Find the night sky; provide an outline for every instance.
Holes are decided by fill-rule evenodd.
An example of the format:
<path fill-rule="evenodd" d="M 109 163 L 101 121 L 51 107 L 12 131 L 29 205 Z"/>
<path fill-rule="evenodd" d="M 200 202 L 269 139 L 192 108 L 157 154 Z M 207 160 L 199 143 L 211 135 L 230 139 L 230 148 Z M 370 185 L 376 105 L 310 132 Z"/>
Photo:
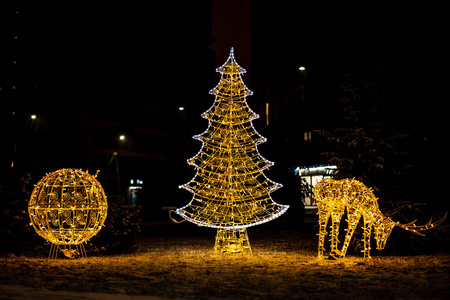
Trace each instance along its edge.
<path fill-rule="evenodd" d="M 386 74 L 393 108 L 399 116 L 397 125 L 435 141 L 437 158 L 444 156 L 443 148 L 438 147 L 445 129 L 446 87 L 448 83 L 448 45 L 443 7 L 417 4 L 394 6 L 380 3 L 351 6 L 315 4 L 301 1 L 229 1 L 225 2 L 193 1 L 161 2 L 148 4 L 128 2 L 119 4 L 83 2 L 48 4 L 35 3 L 19 8 L 19 19 L 14 13 L 3 19 L 5 28 L 15 28 L 24 36 L 20 54 L 26 67 L 25 77 L 31 82 L 36 82 L 41 96 L 30 100 L 30 107 L 42 109 L 41 103 L 48 103 L 52 109 L 70 106 L 91 95 L 108 93 L 120 86 L 123 77 L 144 78 L 160 82 L 170 91 L 165 99 L 147 99 L 149 103 L 173 102 L 173 106 L 195 107 L 195 115 L 201 121 L 200 113 L 208 109 L 214 99 L 206 93 L 218 82 L 219 75 L 213 71 L 226 60 L 230 48 L 235 47 L 237 61 L 249 71 L 244 78 L 245 83 L 256 93 L 249 99 L 250 104 L 264 101 L 261 91 L 270 85 L 298 86 L 300 64 L 307 67 L 307 95 L 314 108 L 311 114 L 327 121 L 339 100 L 339 85 L 346 74 L 354 72 L 358 67 L 358 58 L 367 56 L 386 65 L 388 70 Z M 213 49 L 216 57 L 211 60 L 207 49 Z M 204 131 L 206 122 L 197 127 Z M 194 129 L 188 134 L 197 134 L 199 129 Z M 257 80 L 261 73 L 265 80 Z"/>
<path fill-rule="evenodd" d="M 133 4 L 120 5 L 80 4 L 64 4 L 57 5 L 35 4 L 35 7 L 25 6 L 20 12 L 19 26 L 24 33 L 28 48 L 25 55 L 34 66 L 35 76 L 44 86 L 51 85 L 62 90 L 69 88 L 74 92 L 82 93 L 93 87 L 106 84 L 109 79 L 125 74 L 139 74 L 143 76 L 150 74 L 155 77 L 165 78 L 168 74 L 172 74 L 174 86 L 177 80 L 184 75 L 180 67 L 189 60 L 189 55 L 194 49 L 202 47 L 199 36 L 206 35 L 208 29 L 205 25 L 201 28 L 195 23 L 187 25 L 190 20 L 185 13 L 187 8 L 179 5 L 177 9 L 171 10 L 171 5 L 162 3 L 148 6 Z M 207 5 L 202 11 L 194 10 L 194 15 L 208 12 Z M 197 34 L 190 34 L 193 30 Z"/>
<path fill-rule="evenodd" d="M 406 103 L 441 99 L 447 77 L 445 71 L 449 61 L 446 57 L 445 21 L 442 7 L 424 6 L 418 4 L 396 7 L 381 4 L 350 6 L 328 6 L 311 4 L 307 2 L 287 1 L 268 2 L 252 1 L 250 9 L 244 3 L 249 1 L 228 1 L 230 8 L 221 13 L 225 6 L 199 1 L 195 3 L 180 1 L 173 3 L 143 4 L 129 3 L 118 5 L 63 3 L 57 5 L 35 4 L 20 9 L 21 15 L 20 23 L 31 51 L 25 54 L 34 68 L 34 76 L 41 86 L 82 93 L 86 90 L 108 84 L 108 77 L 123 72 L 156 76 L 175 86 L 182 80 L 192 81 L 188 85 L 196 85 L 194 77 L 189 78 L 189 70 L 198 63 L 205 73 L 211 74 L 207 64 L 192 60 L 202 56 L 194 54 L 206 47 L 211 34 L 214 40 L 210 46 L 217 52 L 216 65 L 223 63 L 231 46 L 235 47 L 237 60 L 249 71 L 249 78 L 254 69 L 278 72 L 288 76 L 302 64 L 307 66 L 310 94 L 317 101 L 327 101 L 336 96 L 329 92 L 335 91 L 339 76 L 353 68 L 356 59 L 362 55 L 372 55 L 377 59 L 387 61 L 395 94 L 393 101 Z M 247 84 L 252 88 L 252 81 L 245 79 Z M 213 19 L 209 20 L 211 8 Z"/>
<path fill-rule="evenodd" d="M 381 62 L 386 61 L 393 101 L 398 101 L 398 105 L 406 105 L 405 110 L 412 109 L 413 113 L 436 110 L 434 106 L 440 104 L 443 94 L 447 75 L 439 70 L 448 65 L 448 58 L 444 55 L 448 46 L 445 41 L 445 20 L 438 7 L 413 5 L 394 7 L 378 3 L 373 5 L 322 7 L 307 4 L 303 10 L 301 4 L 292 9 L 282 5 L 275 7 L 269 5 L 263 8 L 267 17 L 267 23 L 262 22 L 268 37 L 262 48 L 271 49 L 266 51 L 274 55 L 268 55 L 269 63 L 276 64 L 280 63 L 297 65 L 304 64 L 308 67 L 310 83 L 314 89 L 310 94 L 318 93 L 317 102 L 333 96 L 326 91 L 332 89 L 342 75 L 354 71 L 357 58 L 367 55 Z"/>

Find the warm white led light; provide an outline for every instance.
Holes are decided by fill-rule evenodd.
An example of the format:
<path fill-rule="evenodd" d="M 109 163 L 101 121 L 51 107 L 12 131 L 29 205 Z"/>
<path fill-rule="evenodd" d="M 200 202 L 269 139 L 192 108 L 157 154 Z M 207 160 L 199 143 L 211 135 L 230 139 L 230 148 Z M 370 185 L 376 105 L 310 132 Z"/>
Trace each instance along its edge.
<path fill-rule="evenodd" d="M 87 241 L 99 232 L 103 225 L 107 215 L 107 203 L 106 196 L 102 187 L 95 177 L 95 176 L 78 169 L 61 169 L 47 175 L 36 184 L 32 192 L 28 208 L 32 226 L 40 236 L 52 243 L 49 257 L 56 257 L 59 251 L 61 251 L 68 256 L 80 255 L 86 257 L 83 243 Z"/>
<path fill-rule="evenodd" d="M 380 210 L 376 198 L 371 190 L 362 183 L 354 179 L 332 180 L 334 179 L 323 179 L 314 187 L 314 194 L 317 202 L 319 217 L 319 237 L 318 256 L 322 258 L 324 251 L 324 244 L 328 220 L 331 218 L 332 223 L 331 228 L 331 254 L 337 258 L 345 256 L 352 237 L 361 217 L 363 217 L 364 240 L 364 257 L 370 258 L 370 240 L 372 228 L 374 228 L 378 251 L 384 249 L 387 239 L 395 226 L 408 230 L 418 235 L 422 235 L 420 231 L 428 230 L 442 223 L 445 219 L 447 214 L 440 220 L 434 223 L 430 220 L 427 224 L 419 226 L 414 225 L 414 221 L 407 224 L 400 224 L 383 215 Z M 341 250 L 338 249 L 339 226 L 341 219 L 346 211 L 347 217 L 347 222 L 348 226 L 346 236 Z"/>
<path fill-rule="evenodd" d="M 216 245 L 228 245 L 228 242 L 218 242 L 218 239 L 229 237 L 233 239 L 238 237 L 242 244 L 241 251 L 250 250 L 245 228 L 267 222 L 281 215 L 287 210 L 289 206 L 276 204 L 270 197 L 270 193 L 283 186 L 272 181 L 265 176 L 263 171 L 274 164 L 262 157 L 256 146 L 266 141 L 253 127 L 252 121 L 260 117 L 247 106 L 246 97 L 253 94 L 244 84 L 241 75 L 247 71 L 236 63 L 233 47 L 227 60 L 217 71 L 221 73 L 221 78 L 217 86 L 209 92 L 216 97 L 212 106 L 201 116 L 210 122 L 205 132 L 193 137 L 203 143 L 200 151 L 192 158 L 188 160 L 188 164 L 194 166 L 197 173 L 189 183 L 179 186 L 195 194 L 189 204 L 174 211 L 187 220 L 200 226 L 205 226 L 220 229 L 216 238 Z"/>

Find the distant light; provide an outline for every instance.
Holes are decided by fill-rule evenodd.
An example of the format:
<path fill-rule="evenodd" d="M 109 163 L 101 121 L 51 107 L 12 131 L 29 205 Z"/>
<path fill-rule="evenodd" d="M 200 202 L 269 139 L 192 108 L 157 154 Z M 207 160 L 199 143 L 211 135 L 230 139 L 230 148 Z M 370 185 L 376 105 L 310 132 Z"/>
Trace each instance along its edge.
<path fill-rule="evenodd" d="M 300 71 L 304 71 L 306 68 L 304 66 L 300 66 L 299 69 Z"/>
<path fill-rule="evenodd" d="M 125 135 L 120 135 L 119 139 L 123 141 L 124 139 L 125 141 Z"/>
<path fill-rule="evenodd" d="M 184 111 L 184 107 L 180 106 L 179 109 L 179 111 Z"/>
<path fill-rule="evenodd" d="M 33 114 L 32 116 L 31 114 L 31 119 L 35 120 L 37 117 L 37 116 Z"/>
<path fill-rule="evenodd" d="M 318 172 L 323 175 L 332 174 L 333 174 L 337 167 L 336 165 L 324 165 L 326 166 L 306 167 L 298 167 L 294 170 L 298 173 L 299 176 L 304 176 L 309 175 L 313 173 Z"/>
<path fill-rule="evenodd" d="M 130 185 L 129 190 L 140 190 L 143 188 L 139 186 L 131 186 Z"/>

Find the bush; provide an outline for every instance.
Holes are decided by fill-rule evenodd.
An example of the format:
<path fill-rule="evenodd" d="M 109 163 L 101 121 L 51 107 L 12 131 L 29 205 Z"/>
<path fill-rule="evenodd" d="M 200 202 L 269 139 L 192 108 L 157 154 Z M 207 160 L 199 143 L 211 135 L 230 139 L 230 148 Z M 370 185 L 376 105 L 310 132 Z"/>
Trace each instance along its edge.
<path fill-rule="evenodd" d="M 120 198 L 116 197 L 108 197 L 108 215 L 103 228 L 99 233 L 88 242 L 87 251 L 91 253 L 103 254 L 121 252 L 129 250 L 135 244 L 137 235 L 140 231 L 140 225 L 141 219 L 139 206 L 135 207 L 128 207 L 120 205 Z"/>

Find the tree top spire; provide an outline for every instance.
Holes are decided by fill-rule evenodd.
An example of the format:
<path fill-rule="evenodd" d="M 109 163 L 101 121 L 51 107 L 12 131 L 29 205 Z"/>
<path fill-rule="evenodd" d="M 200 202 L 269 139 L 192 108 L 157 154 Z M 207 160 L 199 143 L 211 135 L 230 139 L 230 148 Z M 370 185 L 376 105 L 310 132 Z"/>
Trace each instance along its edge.
<path fill-rule="evenodd" d="M 227 74 L 240 74 L 248 72 L 238 64 L 235 59 L 234 52 L 234 47 L 231 47 L 229 56 L 226 62 L 220 67 L 216 69 L 216 72 L 220 72 L 222 74 L 226 73 Z"/>

